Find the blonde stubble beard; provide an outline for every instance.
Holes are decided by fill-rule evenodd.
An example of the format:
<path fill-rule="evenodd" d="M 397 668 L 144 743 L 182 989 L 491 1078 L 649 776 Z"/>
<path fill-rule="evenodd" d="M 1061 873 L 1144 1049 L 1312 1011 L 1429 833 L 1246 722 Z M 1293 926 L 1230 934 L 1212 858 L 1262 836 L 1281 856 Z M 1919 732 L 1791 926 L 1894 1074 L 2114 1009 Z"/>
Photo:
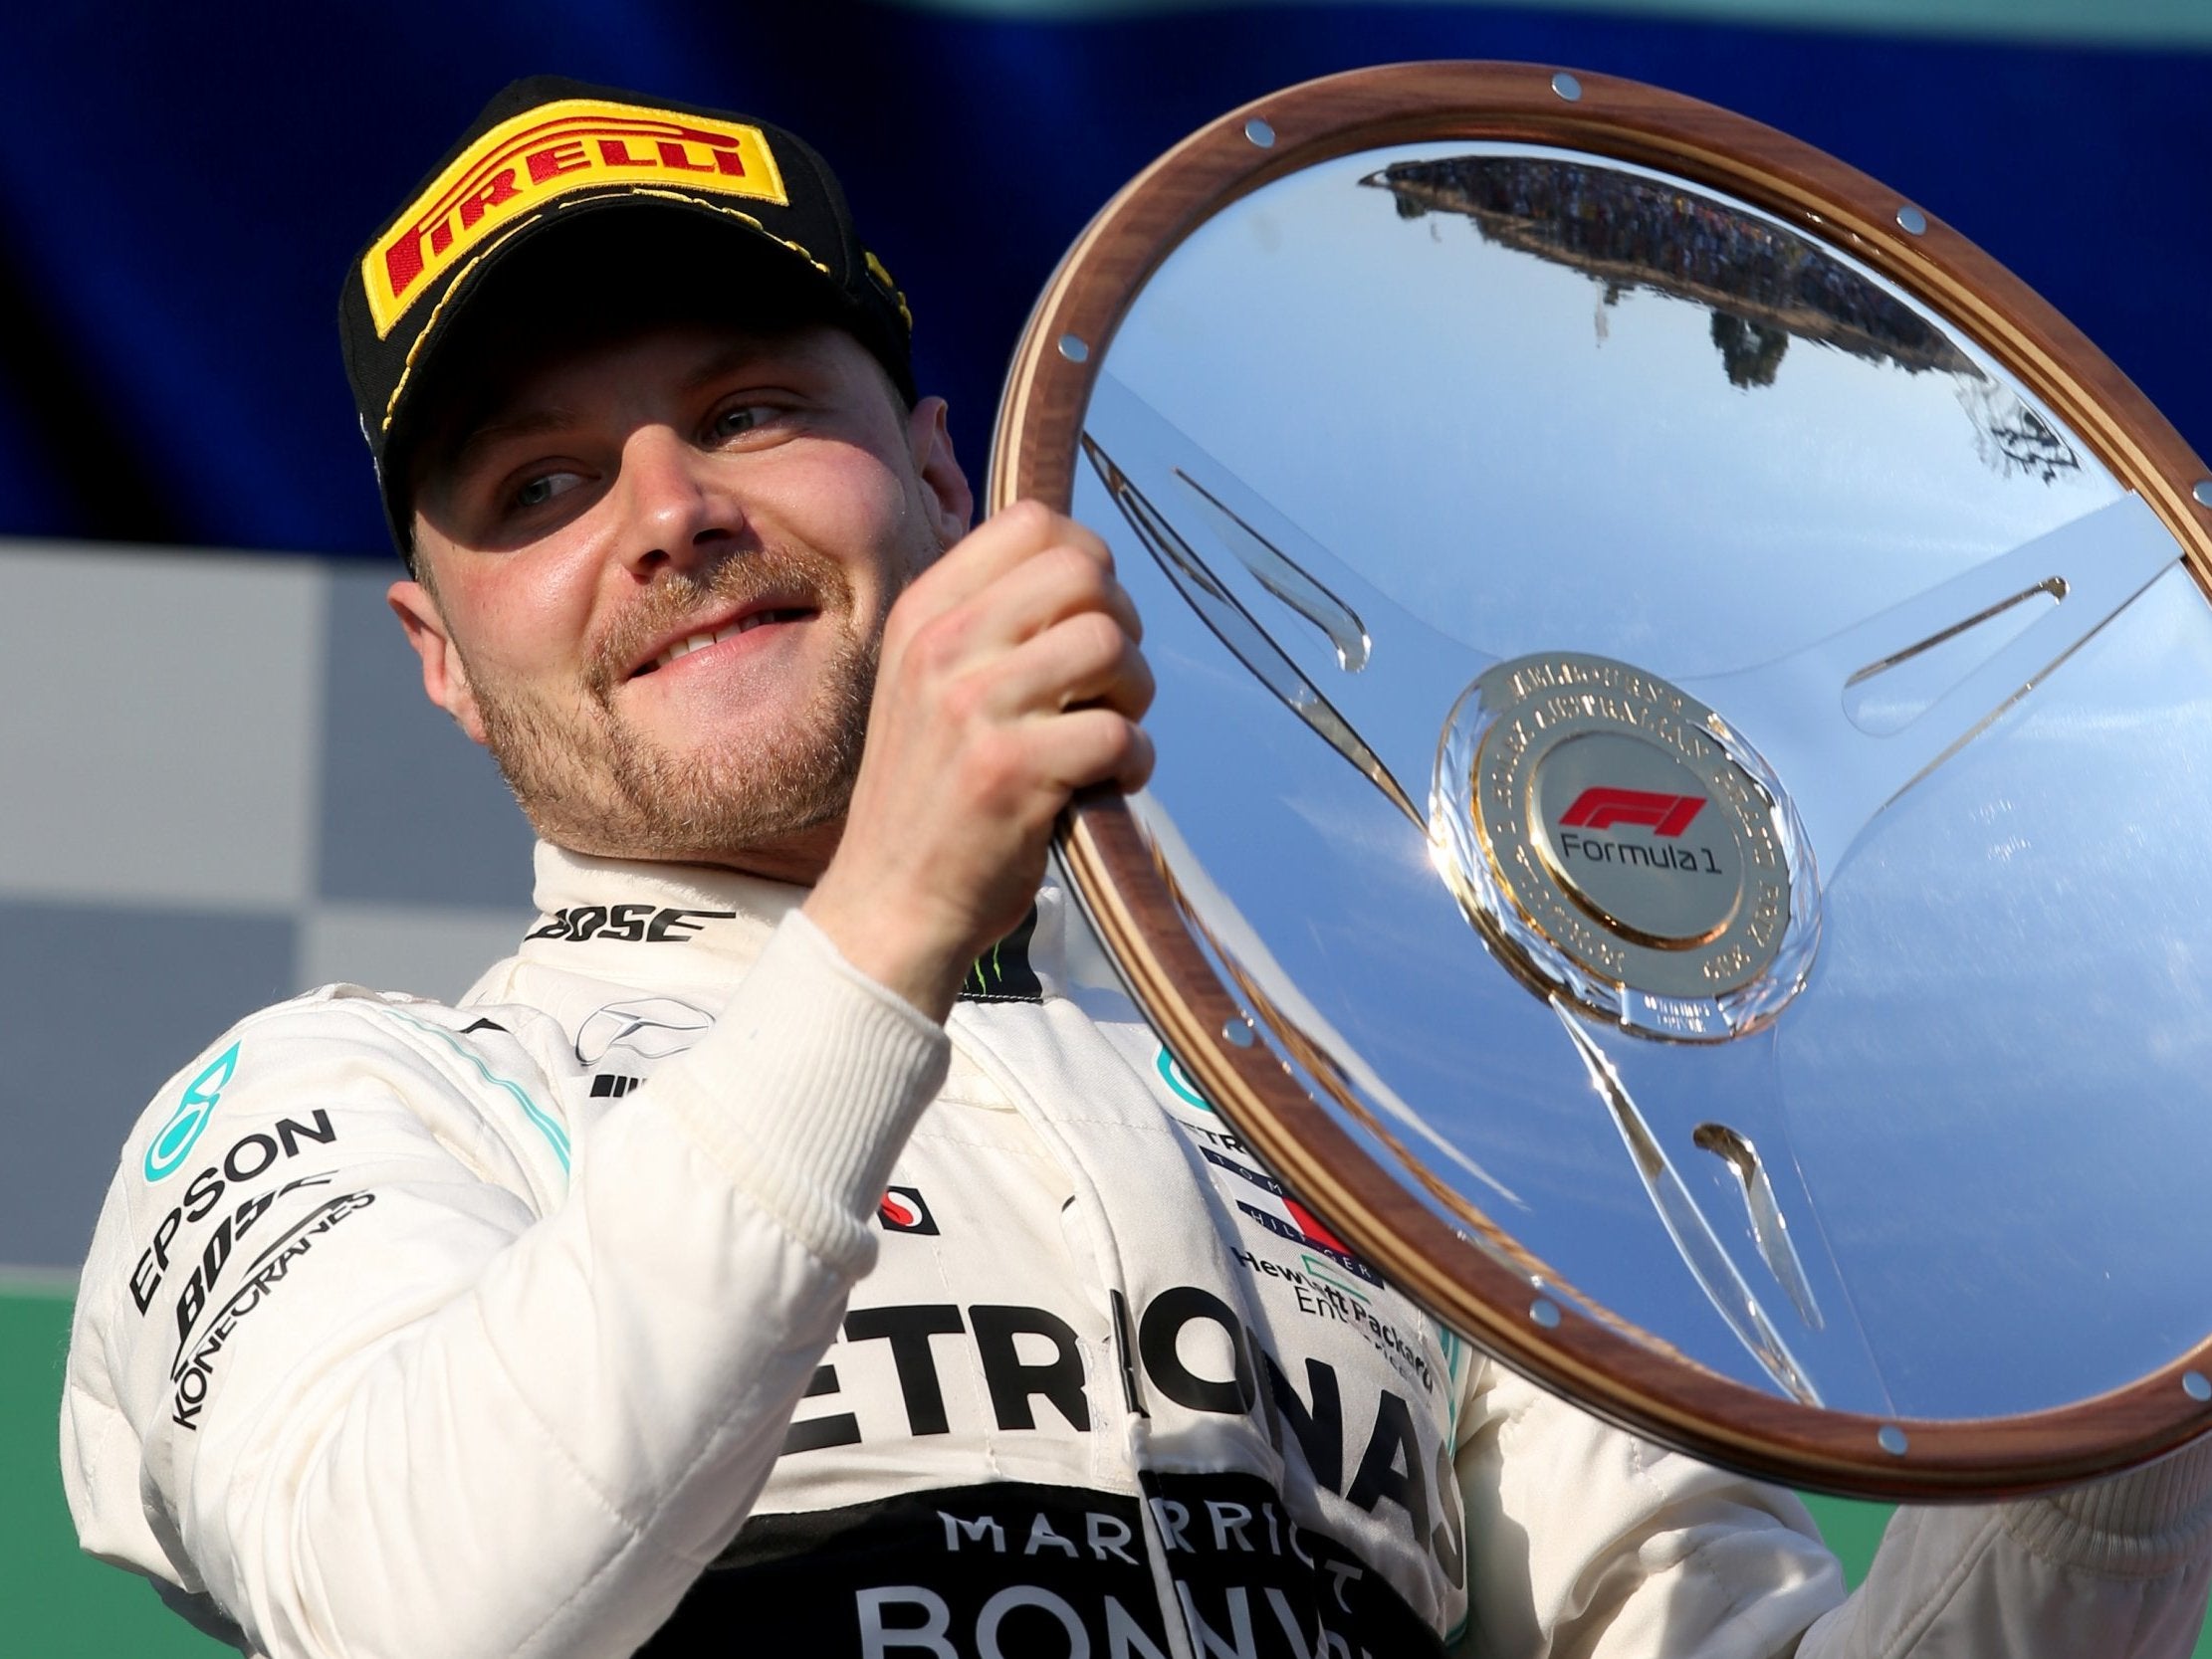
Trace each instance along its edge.
<path fill-rule="evenodd" d="M 578 696 L 564 715 L 538 698 L 479 678 L 463 652 L 490 751 L 538 835 L 570 851 L 601 857 L 745 866 L 749 853 L 789 843 L 843 818 L 862 753 L 881 641 L 855 617 L 851 580 L 838 562 L 810 549 L 767 546 L 722 561 L 701 572 L 667 574 L 594 650 Z M 833 629 L 830 661 L 806 706 L 783 729 L 676 754 L 627 726 L 616 711 L 615 695 L 639 649 L 691 619 L 766 597 L 804 593 L 816 610 L 815 626 Z M 893 573 L 901 589 L 939 550 L 934 542 Z"/>

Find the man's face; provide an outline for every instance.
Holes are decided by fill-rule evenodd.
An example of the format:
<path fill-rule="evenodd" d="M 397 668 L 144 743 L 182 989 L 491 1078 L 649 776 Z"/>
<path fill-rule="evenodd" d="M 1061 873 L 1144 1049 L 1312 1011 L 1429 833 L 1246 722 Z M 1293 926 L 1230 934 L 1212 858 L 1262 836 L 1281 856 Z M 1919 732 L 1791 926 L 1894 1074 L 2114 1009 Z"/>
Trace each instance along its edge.
<path fill-rule="evenodd" d="M 935 399 L 906 412 L 873 359 L 845 332 L 821 325 L 758 335 L 715 324 L 662 325 L 538 359 L 495 384 L 486 404 L 432 439 L 416 478 L 416 554 L 430 584 L 395 583 L 390 598 L 423 659 L 426 690 L 494 754 L 540 834 L 575 852 L 724 864 L 809 879 L 832 850 L 858 762 L 883 620 L 903 585 L 966 527 L 970 502 Z"/>

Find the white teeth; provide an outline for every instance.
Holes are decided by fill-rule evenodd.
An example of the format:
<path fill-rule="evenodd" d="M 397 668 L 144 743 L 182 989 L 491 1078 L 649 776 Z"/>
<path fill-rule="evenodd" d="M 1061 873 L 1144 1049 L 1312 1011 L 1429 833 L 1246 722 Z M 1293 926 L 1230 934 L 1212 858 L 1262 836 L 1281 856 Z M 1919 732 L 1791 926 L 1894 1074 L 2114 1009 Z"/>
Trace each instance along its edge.
<path fill-rule="evenodd" d="M 655 658 L 652 667 L 656 669 L 663 668 L 689 653 L 749 631 L 785 613 L 763 610 L 713 632 L 695 634 L 673 644 Z"/>

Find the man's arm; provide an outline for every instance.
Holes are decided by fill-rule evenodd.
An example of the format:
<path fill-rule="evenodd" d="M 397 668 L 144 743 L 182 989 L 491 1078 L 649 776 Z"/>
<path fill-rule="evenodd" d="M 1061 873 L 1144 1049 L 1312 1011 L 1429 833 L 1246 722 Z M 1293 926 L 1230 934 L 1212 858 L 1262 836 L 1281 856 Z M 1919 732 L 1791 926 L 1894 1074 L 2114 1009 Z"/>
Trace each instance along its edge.
<path fill-rule="evenodd" d="M 1798 1659 L 1921 1659 L 2095 1656 L 2099 1659 L 2183 1659 L 2194 1651 L 2205 1621 L 2208 1576 L 2212 1576 L 2212 1441 L 2202 1441 L 2151 1466 L 2053 1496 L 2000 1505 L 1899 1509 L 1892 1518 L 1867 1580 L 1849 1601 L 1807 1632 Z"/>
<path fill-rule="evenodd" d="M 1803 1505 L 1791 1494 L 1716 1469 L 1628 1435 L 1491 1362 L 1478 1367 L 1473 1398 L 1462 1411 L 1457 1471 L 1466 1510 L 1470 1618 L 1466 1652 L 1488 1659 L 1771 1659 L 1789 1651 L 1799 1632 L 1844 1598 L 1843 1576 Z"/>
<path fill-rule="evenodd" d="M 64 1414 L 64 1478 L 89 1549 L 210 1597 L 269 1654 L 622 1654 L 644 1641 L 746 1515 L 873 1245 L 868 1221 L 898 1146 L 943 1074 L 943 1031 L 848 968 L 802 919 L 782 929 L 713 1033 L 574 1141 L 566 1191 L 547 1129 L 563 1129 L 523 1045 L 363 996 L 291 1005 L 250 1019 L 201 1144 L 212 1167 L 254 1168 L 273 1145 L 278 1165 L 199 1206 L 193 1166 L 154 1184 L 128 1162 L 111 1190 L 84 1283 Z M 132 1154 L 155 1137 L 187 1071 L 132 1138 Z"/>
<path fill-rule="evenodd" d="M 2057 1497 L 2000 1505 L 1898 1511 L 1867 1582 L 1846 1599 L 1840 1570 L 1803 1506 L 1790 1492 L 1704 1465 L 1615 1429 L 1494 1365 L 1485 1368 L 1457 1465 L 1467 1507 L 1472 1652 L 1486 1659 L 2185 1659 L 2203 1621 L 2212 1522 L 2212 1441 L 2150 1468 Z"/>

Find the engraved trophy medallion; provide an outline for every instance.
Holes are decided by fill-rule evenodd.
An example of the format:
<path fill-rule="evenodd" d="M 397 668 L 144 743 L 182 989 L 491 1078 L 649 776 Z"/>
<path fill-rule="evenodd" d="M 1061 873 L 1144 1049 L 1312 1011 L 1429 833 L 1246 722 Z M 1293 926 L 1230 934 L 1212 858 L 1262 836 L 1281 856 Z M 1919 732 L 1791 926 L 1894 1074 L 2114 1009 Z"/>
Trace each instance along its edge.
<path fill-rule="evenodd" d="M 1449 855 L 1449 880 L 1475 923 L 1520 972 L 1627 1026 L 1685 1040 L 1738 1036 L 1772 1016 L 1803 983 L 1818 932 L 1818 907 L 1808 902 L 1793 913 L 1794 872 L 1808 857 L 1786 796 L 1771 771 L 1713 712 L 1670 685 L 1625 664 L 1563 651 L 1500 664 L 1485 672 L 1454 711 L 1439 750 L 1435 840 Z"/>
<path fill-rule="evenodd" d="M 2212 741 L 2212 476 L 2119 372 L 2014 277 L 1913 203 L 1819 151 L 1721 109 L 1632 83 L 1519 64 L 1427 64 L 1367 70 L 1271 95 L 1196 133 L 1133 181 L 1085 231 L 1036 305 L 1001 405 L 990 504 L 1039 497 L 1099 531 L 1144 620 L 1157 767 L 1144 791 L 1078 803 L 1059 843 L 1071 888 L 1188 1084 L 1350 1250 L 1499 1360 L 1612 1420 L 1709 1459 L 1829 1491 L 1923 1500 L 2032 1491 L 2153 1458 L 2212 1425 L 2212 842 L 2199 807 Z"/>

